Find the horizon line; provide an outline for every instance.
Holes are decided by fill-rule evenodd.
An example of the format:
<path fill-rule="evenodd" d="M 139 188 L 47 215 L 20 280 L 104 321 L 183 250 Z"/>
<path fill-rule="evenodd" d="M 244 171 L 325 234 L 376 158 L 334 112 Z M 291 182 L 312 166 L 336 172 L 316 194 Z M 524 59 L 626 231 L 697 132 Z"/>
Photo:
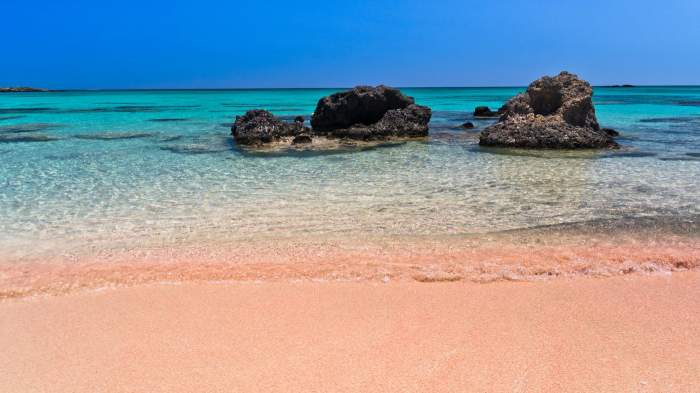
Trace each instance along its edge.
<path fill-rule="evenodd" d="M 377 86 L 379 85 L 362 84 L 352 86 L 307 87 L 222 87 L 218 88 L 204 87 L 163 88 L 88 88 L 46 89 L 48 91 L 26 92 L 22 93 L 78 92 L 86 92 L 91 91 L 95 92 L 104 91 L 232 91 L 255 90 L 307 90 L 330 89 L 350 89 L 357 86 Z M 700 84 L 648 84 L 608 84 L 604 85 L 591 85 L 595 88 L 628 88 L 651 87 L 700 87 Z M 496 86 L 492 85 L 490 86 L 391 86 L 400 89 L 444 89 L 467 88 L 524 88 L 528 85 L 502 85 Z"/>

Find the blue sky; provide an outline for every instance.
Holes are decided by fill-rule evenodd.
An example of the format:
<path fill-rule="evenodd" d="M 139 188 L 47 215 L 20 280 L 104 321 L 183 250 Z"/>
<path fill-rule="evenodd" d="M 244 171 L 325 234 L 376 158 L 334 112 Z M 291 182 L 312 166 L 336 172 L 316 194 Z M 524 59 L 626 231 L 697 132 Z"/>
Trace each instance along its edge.
<path fill-rule="evenodd" d="M 209 0 L 187 1 L 118 1 L 2 0 L 0 85 L 25 85 L 55 88 L 330 87 L 384 83 L 397 86 L 503 86 L 524 85 L 536 77 L 568 69 L 597 84 L 700 84 L 700 0 L 638 1 L 634 0 L 524 1 L 509 0 L 487 1 L 374 0 L 316 1 L 219 1 Z"/>

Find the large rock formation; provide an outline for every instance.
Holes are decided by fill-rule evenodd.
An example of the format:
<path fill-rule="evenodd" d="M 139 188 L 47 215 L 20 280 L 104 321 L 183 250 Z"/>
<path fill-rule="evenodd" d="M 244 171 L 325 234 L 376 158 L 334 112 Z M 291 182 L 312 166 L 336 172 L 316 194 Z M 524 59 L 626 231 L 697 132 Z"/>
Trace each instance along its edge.
<path fill-rule="evenodd" d="M 231 130 L 234 138 L 238 144 L 254 146 L 281 140 L 283 138 L 292 138 L 303 134 L 308 135 L 311 131 L 303 125 L 303 118 L 296 119 L 293 123 L 284 122 L 267 111 L 258 109 L 248 111 L 242 116 L 237 116 Z"/>
<path fill-rule="evenodd" d="M 530 84 L 526 92 L 513 97 L 504 106 L 504 112 L 497 123 L 486 128 L 480 136 L 480 144 L 487 146 L 521 147 L 528 148 L 601 148 L 618 147 L 610 134 L 601 129 L 597 121 L 592 101 L 593 92 L 590 84 L 567 72 L 563 72 L 555 77 L 543 77 Z"/>
<path fill-rule="evenodd" d="M 359 86 L 348 91 L 336 93 L 320 99 L 311 120 L 314 133 L 331 137 L 369 140 L 393 137 L 419 137 L 428 135 L 428 123 L 432 114 L 430 108 L 423 106 L 415 105 L 413 98 L 403 95 L 399 90 L 384 86 L 373 87 Z"/>

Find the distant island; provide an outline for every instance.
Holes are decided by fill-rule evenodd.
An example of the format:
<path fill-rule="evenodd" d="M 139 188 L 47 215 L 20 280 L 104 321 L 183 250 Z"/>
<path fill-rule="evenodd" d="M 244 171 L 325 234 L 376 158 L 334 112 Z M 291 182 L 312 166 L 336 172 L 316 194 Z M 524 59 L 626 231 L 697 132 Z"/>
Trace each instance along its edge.
<path fill-rule="evenodd" d="M 619 85 L 614 85 L 604 86 L 602 87 L 619 88 L 627 88 L 636 87 L 635 85 L 629 84 L 623 84 L 621 85 L 617 84 Z"/>
<path fill-rule="evenodd" d="M 0 87 L 0 93 L 24 92 L 47 92 L 50 90 L 46 89 L 27 87 Z"/>

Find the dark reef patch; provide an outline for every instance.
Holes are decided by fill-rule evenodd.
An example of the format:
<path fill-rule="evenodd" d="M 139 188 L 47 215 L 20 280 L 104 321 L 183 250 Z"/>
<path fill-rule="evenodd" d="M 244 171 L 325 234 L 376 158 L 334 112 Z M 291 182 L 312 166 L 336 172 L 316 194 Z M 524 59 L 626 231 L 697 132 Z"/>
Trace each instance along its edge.
<path fill-rule="evenodd" d="M 686 116 L 684 117 L 676 117 L 654 118 L 648 118 L 640 119 L 639 122 L 644 123 L 682 123 L 695 122 L 700 121 L 700 116 Z"/>
<path fill-rule="evenodd" d="M 161 146 L 160 149 L 166 151 L 178 154 L 189 155 L 214 154 L 225 152 L 229 150 L 229 148 L 221 147 L 217 147 L 209 145 L 197 144 L 179 144 L 177 145 Z"/>
<path fill-rule="evenodd" d="M 375 143 L 357 143 L 351 140 L 339 141 L 335 146 L 319 148 L 306 145 L 294 145 L 276 149 L 258 150 L 238 149 L 243 156 L 256 157 L 282 157 L 305 158 L 324 156 L 333 156 L 371 151 L 381 149 L 399 148 L 406 145 L 407 141 L 390 141 Z"/>
<path fill-rule="evenodd" d="M 511 148 L 495 147 L 473 144 L 464 148 L 468 151 L 505 156 L 526 157 L 545 159 L 582 159 L 586 160 L 602 158 L 606 156 L 604 152 L 597 149 L 539 149 L 539 150 L 524 148 Z"/>
<path fill-rule="evenodd" d="M 700 162 L 700 157 L 684 156 L 681 156 L 677 157 L 660 157 L 659 160 L 664 161 L 685 161 Z"/>
<path fill-rule="evenodd" d="M 604 158 L 636 158 L 653 157 L 658 155 L 657 153 L 638 151 L 615 151 L 604 154 Z"/>
<path fill-rule="evenodd" d="M 198 105 L 170 105 L 166 106 L 152 105 L 118 105 L 120 106 L 77 109 L 68 109 L 60 111 L 59 113 L 100 113 L 105 112 L 128 113 L 149 113 L 167 111 L 183 110 L 201 107 Z"/>
<path fill-rule="evenodd" d="M 174 136 L 164 137 L 159 140 L 162 142 L 171 142 L 180 140 L 184 139 L 182 135 L 178 135 Z"/>
<path fill-rule="evenodd" d="M 93 140 L 120 140 L 129 139 L 148 138 L 157 135 L 152 133 L 128 132 L 106 132 L 108 133 L 86 134 L 82 134 L 74 135 L 73 137 L 78 139 Z"/>
<path fill-rule="evenodd" d="M 680 100 L 676 102 L 676 105 L 683 106 L 700 106 L 700 101 L 694 100 Z"/>
<path fill-rule="evenodd" d="M 0 126 L 0 133 L 21 133 L 36 132 L 46 130 L 52 128 L 58 127 L 61 125 L 49 123 L 26 123 L 24 124 L 18 124 L 14 125 Z"/>
<path fill-rule="evenodd" d="M 153 118 L 155 119 L 150 119 L 147 121 L 156 122 L 178 122 L 190 120 L 186 118 Z"/>
<path fill-rule="evenodd" d="M 8 120 L 12 120 L 17 119 L 24 118 L 24 116 L 3 116 L 5 117 L 0 117 L 0 121 Z"/>
<path fill-rule="evenodd" d="M 170 105 L 166 106 L 152 105 L 118 105 L 120 106 L 107 107 L 62 109 L 58 108 L 44 107 L 30 107 L 8 108 L 0 108 L 0 114 L 27 114 L 38 113 L 61 114 L 99 113 L 153 113 L 167 111 L 178 111 L 201 107 L 198 105 Z"/>
<path fill-rule="evenodd" d="M 21 107 L 19 108 L 0 108 L 0 114 L 25 114 L 40 113 L 44 113 L 58 110 L 54 108 L 44 107 Z"/>
<path fill-rule="evenodd" d="M 12 134 L 8 135 L 0 135 L 0 143 L 9 143 L 32 142 L 47 142 L 59 140 L 61 138 L 58 138 L 42 134 Z"/>

